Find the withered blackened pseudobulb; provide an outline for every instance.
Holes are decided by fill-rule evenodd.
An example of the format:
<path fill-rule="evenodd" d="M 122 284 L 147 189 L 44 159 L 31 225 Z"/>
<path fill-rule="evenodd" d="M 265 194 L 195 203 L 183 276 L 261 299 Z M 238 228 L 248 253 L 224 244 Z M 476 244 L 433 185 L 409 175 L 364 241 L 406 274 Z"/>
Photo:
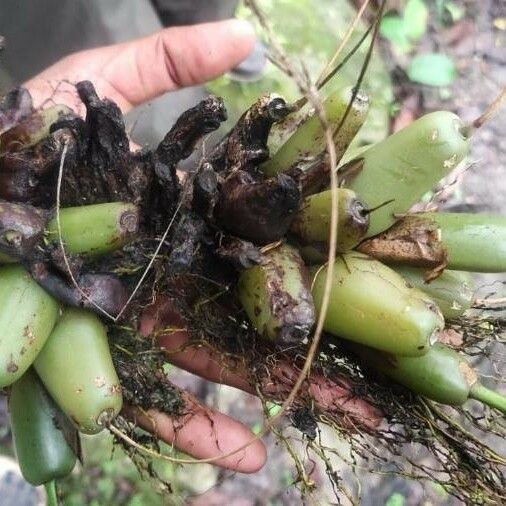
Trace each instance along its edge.
<path fill-rule="evenodd" d="M 52 131 L 64 128 L 72 132 L 77 144 L 75 160 L 67 157 L 61 199 L 62 205 L 69 206 L 81 204 L 92 204 L 116 201 L 133 202 L 141 190 L 143 178 L 133 177 L 133 190 L 129 185 L 132 167 L 137 168 L 136 163 L 141 161 L 135 158 L 135 164 L 129 149 L 129 144 L 121 111 L 115 103 L 107 99 L 101 100 L 90 81 L 83 81 L 76 84 L 77 91 L 86 108 L 86 118 L 67 118 L 52 125 Z M 139 175 L 134 171 L 135 176 Z"/>
<path fill-rule="evenodd" d="M 85 274 L 79 278 L 79 286 L 88 296 L 94 304 L 98 305 L 99 307 L 113 316 L 116 316 L 124 307 L 128 299 L 129 295 L 128 291 L 124 284 L 115 276 L 107 274 Z M 84 307 L 97 311 L 97 309 L 91 302 L 87 300 L 81 295 L 81 299 L 80 304 Z"/>
<path fill-rule="evenodd" d="M 129 296 L 128 291 L 124 284 L 115 276 L 108 274 L 85 274 L 79 277 L 77 281 L 79 288 L 74 285 L 72 281 L 68 281 L 59 275 L 51 271 L 42 262 L 32 265 L 31 271 L 32 275 L 37 282 L 54 297 L 61 302 L 70 306 L 77 307 L 83 307 L 96 312 L 101 315 L 103 310 L 114 317 L 124 308 Z"/>
<path fill-rule="evenodd" d="M 302 197 L 306 197 L 319 192 L 326 188 L 330 183 L 330 166 L 327 152 L 310 160 L 301 160 L 284 173 L 295 179 L 301 191 Z"/>
<path fill-rule="evenodd" d="M 79 156 L 76 164 L 69 166 L 66 172 L 63 203 L 73 204 L 84 203 L 90 204 L 111 201 L 128 201 L 129 193 L 127 189 L 128 168 L 130 160 L 129 143 L 126 133 L 121 111 L 115 103 L 107 99 L 101 100 L 98 96 L 91 82 L 83 81 L 75 84 L 80 98 L 86 107 L 86 118 L 84 122 L 79 118 L 72 122 L 63 122 L 55 127 L 67 127 L 72 130 L 77 141 Z"/>
<path fill-rule="evenodd" d="M 220 197 L 215 210 L 215 218 L 218 224 L 230 233 L 257 243 L 263 244 L 278 240 L 285 235 L 300 205 L 300 190 L 293 179 L 283 174 L 270 180 L 258 182 L 248 173 L 241 171 L 234 171 L 224 183 L 220 190 Z"/>
<path fill-rule="evenodd" d="M 272 124 L 284 118 L 290 110 L 285 101 L 280 97 L 273 95 L 269 95 L 260 98 L 243 116 L 231 133 L 228 140 L 227 147 L 226 162 L 228 168 L 233 170 L 237 169 L 252 172 L 257 172 L 259 164 L 268 159 L 269 153 L 267 146 L 267 140 Z"/>
<path fill-rule="evenodd" d="M 262 97 L 245 112 L 232 129 L 212 151 L 207 160 L 218 172 L 238 169 L 257 173 L 259 164 L 267 159 L 269 155 L 267 140 L 272 124 L 285 118 L 287 114 L 293 110 L 282 98 L 274 94 L 270 94 Z"/>
<path fill-rule="evenodd" d="M 161 188 L 165 199 L 170 202 L 174 202 L 179 196 L 179 182 L 176 172 L 176 167 L 179 162 L 191 155 L 197 143 L 202 137 L 218 128 L 227 117 L 225 108 L 221 98 L 210 96 L 203 100 L 196 106 L 183 113 L 158 146 L 153 156 L 153 162 L 158 184 Z"/>
<path fill-rule="evenodd" d="M 254 266 L 261 262 L 262 256 L 260 248 L 248 241 L 231 236 L 224 236 L 215 252 L 219 257 L 234 266 L 237 270 L 241 271 Z"/>
<path fill-rule="evenodd" d="M 47 217 L 44 212 L 26 204 L 19 204 L 0 200 L 0 252 L 16 258 L 24 258 L 30 253 L 42 237 L 47 219 Z"/>
<path fill-rule="evenodd" d="M 161 162 L 167 165 L 173 165 L 186 158 L 191 155 L 197 142 L 205 135 L 219 128 L 220 124 L 227 119 L 226 110 L 222 99 L 214 96 L 209 96 L 194 107 L 182 113 L 174 125 L 164 138 L 160 143 L 156 150 L 156 156 Z"/>
<path fill-rule="evenodd" d="M 168 261 L 168 274 L 172 276 L 182 274 L 188 272 L 191 268 L 200 244 L 206 231 L 206 226 L 201 217 L 191 213 L 187 213 L 182 216 L 177 226 L 171 241 L 171 250 Z"/>
<path fill-rule="evenodd" d="M 75 118 L 74 114 L 66 105 L 53 105 L 53 106 L 33 112 L 30 116 L 22 120 L 9 129 L 0 134 L 0 151 L 3 153 L 17 151 L 21 151 L 35 145 L 47 137 L 50 133 L 51 126 L 61 118 Z"/>
<path fill-rule="evenodd" d="M 100 100 L 90 80 L 76 83 L 76 88 L 80 98 L 86 107 L 86 124 L 88 128 L 88 163 L 97 169 L 108 170 L 107 164 L 114 165 L 127 158 L 129 154 L 129 142 L 126 133 L 122 113 L 118 106 L 113 102 L 107 99 Z"/>
<path fill-rule="evenodd" d="M 215 97 L 208 97 L 194 107 L 183 113 L 153 153 L 147 152 L 130 153 L 129 144 L 120 109 L 108 99 L 100 100 L 91 82 L 83 81 L 76 85 L 80 97 L 87 109 L 86 121 L 79 119 L 61 122 L 53 128 L 66 128 L 72 131 L 78 145 L 76 162 L 66 165 L 61 201 L 63 205 L 89 204 L 115 201 L 132 202 L 143 209 L 146 227 L 158 230 L 163 224 L 163 217 L 173 213 L 180 194 L 180 185 L 176 172 L 177 163 L 191 154 L 196 144 L 203 136 L 217 128 L 227 116 L 222 100 Z"/>
<path fill-rule="evenodd" d="M 67 159 L 73 156 L 75 142 L 67 131 L 63 130 L 50 135 L 34 146 L 21 151 L 4 153 L 0 158 L 0 198 L 17 202 L 26 202 L 47 207 L 55 202 L 55 193 L 57 170 L 62 154 L 64 143 L 67 143 Z"/>
<path fill-rule="evenodd" d="M 217 226 L 234 235 L 261 244 L 277 240 L 285 234 L 300 203 L 300 192 L 295 181 L 288 176 L 282 175 L 276 179 L 266 180 L 259 170 L 259 164 L 268 158 L 267 138 L 273 123 L 282 119 L 291 111 L 291 107 L 281 98 L 273 94 L 262 97 L 246 111 L 233 128 L 215 148 L 200 169 L 195 180 L 193 198 L 194 209 L 202 214 Z M 242 254 L 249 248 L 233 248 L 229 251 L 222 250 L 224 257 L 232 253 L 233 263 L 251 262 Z"/>
<path fill-rule="evenodd" d="M 192 206 L 193 210 L 208 220 L 212 219 L 213 211 L 218 195 L 218 186 L 219 182 L 218 175 L 210 164 L 205 161 L 199 169 L 195 177 L 193 187 L 193 195 Z"/>

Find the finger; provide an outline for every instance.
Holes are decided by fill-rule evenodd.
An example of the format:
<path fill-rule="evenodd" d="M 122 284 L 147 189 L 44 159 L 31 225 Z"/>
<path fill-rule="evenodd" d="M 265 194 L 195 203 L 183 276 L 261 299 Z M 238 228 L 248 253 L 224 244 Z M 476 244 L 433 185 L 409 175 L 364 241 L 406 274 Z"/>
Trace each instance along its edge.
<path fill-rule="evenodd" d="M 352 385 L 343 375 L 336 376 L 331 379 L 319 374 L 311 373 L 307 381 L 301 387 L 298 395 L 299 399 L 308 400 L 320 413 L 338 413 L 345 426 L 354 427 L 358 424 L 373 430 L 379 426 L 384 418 L 381 411 L 353 393 Z M 290 393 L 300 373 L 300 368 L 294 364 L 280 361 L 270 372 L 262 384 L 262 391 L 265 396 L 275 399 L 285 400 Z"/>
<path fill-rule="evenodd" d="M 228 20 L 218 22 L 166 29 L 146 38 L 125 44 L 119 47 L 117 53 L 101 70 L 101 76 L 133 107 L 169 91 L 202 83 L 214 78 L 233 68 L 247 57 L 253 49 L 255 41 L 254 31 L 250 24 L 242 20 Z"/>
<path fill-rule="evenodd" d="M 366 401 L 354 395 L 350 384 L 344 377 L 330 379 L 315 373 L 311 373 L 309 380 L 301 386 L 298 397 L 303 405 L 308 400 L 319 412 L 339 413 L 344 423 L 353 426 L 358 422 L 371 429 L 378 427 L 383 419 L 382 413 Z M 159 338 L 158 343 L 168 351 L 168 357 L 171 363 L 194 374 L 214 382 L 235 387 L 254 395 L 259 394 L 252 385 L 250 378 L 242 363 L 232 363 L 230 358 L 226 362 L 221 354 L 213 353 L 210 349 L 189 347 L 182 351 L 170 351 L 179 348 L 189 339 L 188 333 L 179 331 L 174 333 L 165 334 Z M 264 396 L 270 400 L 282 402 L 287 398 L 296 382 L 301 369 L 280 359 L 275 367 L 266 372 L 261 383 L 258 387 Z"/>
<path fill-rule="evenodd" d="M 184 321 L 179 313 L 175 308 L 171 299 L 167 297 L 159 297 L 156 302 L 146 307 L 140 322 L 140 333 L 146 337 L 156 334 L 158 345 L 166 350 L 171 363 L 196 375 L 214 382 L 226 384 L 250 393 L 255 393 L 252 389 L 245 374 L 239 364 L 228 364 L 227 368 L 222 360 L 218 359 L 207 348 L 189 347 L 185 346 L 190 337 Z M 240 373 L 234 372 L 239 369 Z"/>
<path fill-rule="evenodd" d="M 225 455 L 251 442 L 247 447 L 230 456 L 217 460 L 214 464 L 224 468 L 246 473 L 252 473 L 258 471 L 266 462 L 266 449 L 261 440 L 255 438 L 252 432 L 245 426 L 239 422 L 219 412 L 204 406 L 187 393 L 183 391 L 187 414 L 179 417 L 172 417 L 164 413 L 154 410 L 143 413 L 137 408 L 127 407 L 123 409 L 124 414 L 134 422 L 165 442 L 174 446 L 179 450 L 197 459 L 206 459 Z"/>
<path fill-rule="evenodd" d="M 35 107 L 41 106 L 50 96 L 53 101 L 64 103 L 75 108 L 79 103 L 72 85 L 81 80 L 92 80 L 100 97 L 106 97 L 115 101 L 125 114 L 131 108 L 167 92 L 183 87 L 202 83 L 220 75 L 237 65 L 252 51 L 255 41 L 254 31 L 250 24 L 241 20 L 227 20 L 218 22 L 182 27 L 168 28 L 147 37 L 124 43 L 80 52 L 66 57 L 25 83 L 32 94 Z"/>
<path fill-rule="evenodd" d="M 253 394 L 258 394 L 251 382 L 251 378 L 241 361 L 234 362 L 231 357 L 224 361 L 223 355 L 206 348 L 187 347 L 181 350 L 190 337 L 183 320 L 168 297 L 164 297 L 147 307 L 141 319 L 140 332 L 145 336 L 156 334 L 158 344 L 167 350 L 170 362 L 177 366 L 211 381 L 227 384 Z M 383 418 L 382 412 L 354 394 L 352 387 L 346 378 L 338 377 L 330 379 L 313 371 L 299 391 L 298 398 L 302 404 L 309 402 L 320 412 L 335 413 L 351 426 L 359 424 L 371 429 L 378 428 Z M 260 386 L 263 395 L 272 400 L 283 401 L 288 396 L 300 373 L 300 368 L 295 364 L 281 361 L 265 375 Z"/>

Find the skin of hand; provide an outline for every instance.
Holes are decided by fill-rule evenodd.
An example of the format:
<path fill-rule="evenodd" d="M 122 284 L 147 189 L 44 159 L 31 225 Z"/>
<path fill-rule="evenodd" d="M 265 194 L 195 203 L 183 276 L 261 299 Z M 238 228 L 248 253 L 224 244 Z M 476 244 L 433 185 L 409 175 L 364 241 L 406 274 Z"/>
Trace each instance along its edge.
<path fill-rule="evenodd" d="M 73 85 L 80 80 L 89 80 L 94 84 L 99 96 L 116 102 L 124 114 L 133 108 L 164 93 L 184 87 L 203 83 L 231 69 L 249 55 L 255 45 L 255 35 L 252 26 L 242 20 L 229 20 L 186 27 L 168 28 L 147 37 L 126 43 L 83 51 L 67 56 L 25 83 L 32 95 L 36 108 L 50 102 L 67 104 L 81 114 L 85 112 Z M 127 406 L 124 411 L 139 424 L 179 450 L 199 459 L 219 457 L 247 444 L 251 444 L 233 455 L 214 461 L 217 466 L 245 473 L 257 472 L 264 464 L 267 456 L 264 444 L 243 424 L 223 414 L 204 406 L 186 392 L 187 405 L 191 406 L 191 414 L 176 418 L 152 410 L 145 414 Z M 230 372 L 216 356 L 201 348 L 188 348 L 181 352 L 176 351 L 189 339 L 189 334 L 184 330 L 159 337 L 158 343 L 167 350 L 169 360 L 176 365 L 211 381 L 227 384 L 252 393 L 247 371 Z M 315 403 L 327 408 L 331 406 L 369 421 L 371 427 L 378 426 L 382 415 L 362 400 L 351 397 L 348 389 L 320 377 L 311 377 L 307 389 Z M 161 312 L 146 312 L 141 319 L 139 332 L 147 337 L 156 329 L 171 324 L 176 327 L 181 324 L 179 316 L 163 303 Z M 288 379 L 288 391 L 295 375 L 294 368 L 285 363 L 275 373 Z M 267 383 L 266 390 L 273 387 Z"/>

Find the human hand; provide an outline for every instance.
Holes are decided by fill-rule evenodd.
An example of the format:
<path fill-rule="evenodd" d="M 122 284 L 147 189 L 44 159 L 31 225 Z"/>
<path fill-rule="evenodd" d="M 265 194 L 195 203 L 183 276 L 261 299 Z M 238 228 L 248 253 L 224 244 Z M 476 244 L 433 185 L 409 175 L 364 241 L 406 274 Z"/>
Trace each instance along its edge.
<path fill-rule="evenodd" d="M 77 52 L 62 59 L 25 83 L 32 95 L 35 108 L 49 99 L 66 104 L 80 111 L 85 111 L 72 84 L 86 79 L 92 82 L 99 96 L 113 100 L 125 114 L 133 108 L 167 92 L 206 82 L 233 68 L 246 58 L 254 48 L 255 36 L 252 26 L 244 20 L 228 20 L 185 27 L 166 28 L 147 37 L 124 43 Z"/>
<path fill-rule="evenodd" d="M 72 85 L 81 80 L 91 80 L 100 96 L 109 98 L 119 105 L 123 113 L 165 92 L 200 83 L 217 76 L 234 67 L 248 55 L 254 44 L 254 35 L 250 25 L 241 21 L 226 21 L 188 27 L 167 29 L 146 38 L 123 44 L 79 52 L 63 59 L 26 83 L 37 107 L 49 99 L 57 103 L 64 103 L 83 113 L 83 108 Z M 247 427 L 225 415 L 203 406 L 189 394 L 186 399 L 190 414 L 177 419 L 150 410 L 149 418 L 132 408 L 126 407 L 127 414 L 137 419 L 138 423 L 184 452 L 201 459 L 218 457 L 251 442 L 249 446 L 235 454 L 216 461 L 217 465 L 242 472 L 253 472 L 262 467 L 266 459 L 266 451 L 263 443 L 255 438 Z M 176 352 L 187 340 L 190 334 L 184 331 L 162 335 L 157 342 L 168 351 L 169 360 L 179 366 L 212 381 L 229 384 L 251 393 L 247 371 L 228 372 L 221 362 L 209 352 L 203 349 L 189 348 L 182 352 Z M 364 402 L 351 397 L 347 389 L 314 376 L 307 390 L 312 389 L 310 395 L 313 400 L 363 415 L 367 410 Z M 142 318 L 140 332 L 146 336 L 151 335 L 154 329 L 180 325 L 179 316 L 165 303 L 146 312 Z M 265 385 L 266 390 L 281 387 L 289 390 L 294 381 L 294 369 L 279 369 L 285 381 L 277 385 Z M 376 412 L 370 411 L 371 419 L 375 423 Z"/>

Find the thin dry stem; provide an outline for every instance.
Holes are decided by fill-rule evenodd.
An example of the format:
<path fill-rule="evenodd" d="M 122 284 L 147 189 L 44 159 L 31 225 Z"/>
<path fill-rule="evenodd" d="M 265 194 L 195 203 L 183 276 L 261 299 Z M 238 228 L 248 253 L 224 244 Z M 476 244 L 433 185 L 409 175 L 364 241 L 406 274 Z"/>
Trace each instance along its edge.
<path fill-rule="evenodd" d="M 323 84 L 327 80 L 329 75 L 332 71 L 332 68 L 335 63 L 346 45 L 357 26 L 365 11 L 370 1 L 371 0 L 365 0 L 362 4 L 356 15 L 351 23 L 348 28 L 343 38 L 339 44 L 334 54 L 330 60 L 322 71 L 317 80 L 316 83 L 317 88 L 320 88 Z"/>
<path fill-rule="evenodd" d="M 484 113 L 474 120 L 471 124 L 473 129 L 478 129 L 493 118 L 498 112 L 506 100 L 506 87 L 504 87 L 497 97 L 494 100 L 487 108 Z"/>

